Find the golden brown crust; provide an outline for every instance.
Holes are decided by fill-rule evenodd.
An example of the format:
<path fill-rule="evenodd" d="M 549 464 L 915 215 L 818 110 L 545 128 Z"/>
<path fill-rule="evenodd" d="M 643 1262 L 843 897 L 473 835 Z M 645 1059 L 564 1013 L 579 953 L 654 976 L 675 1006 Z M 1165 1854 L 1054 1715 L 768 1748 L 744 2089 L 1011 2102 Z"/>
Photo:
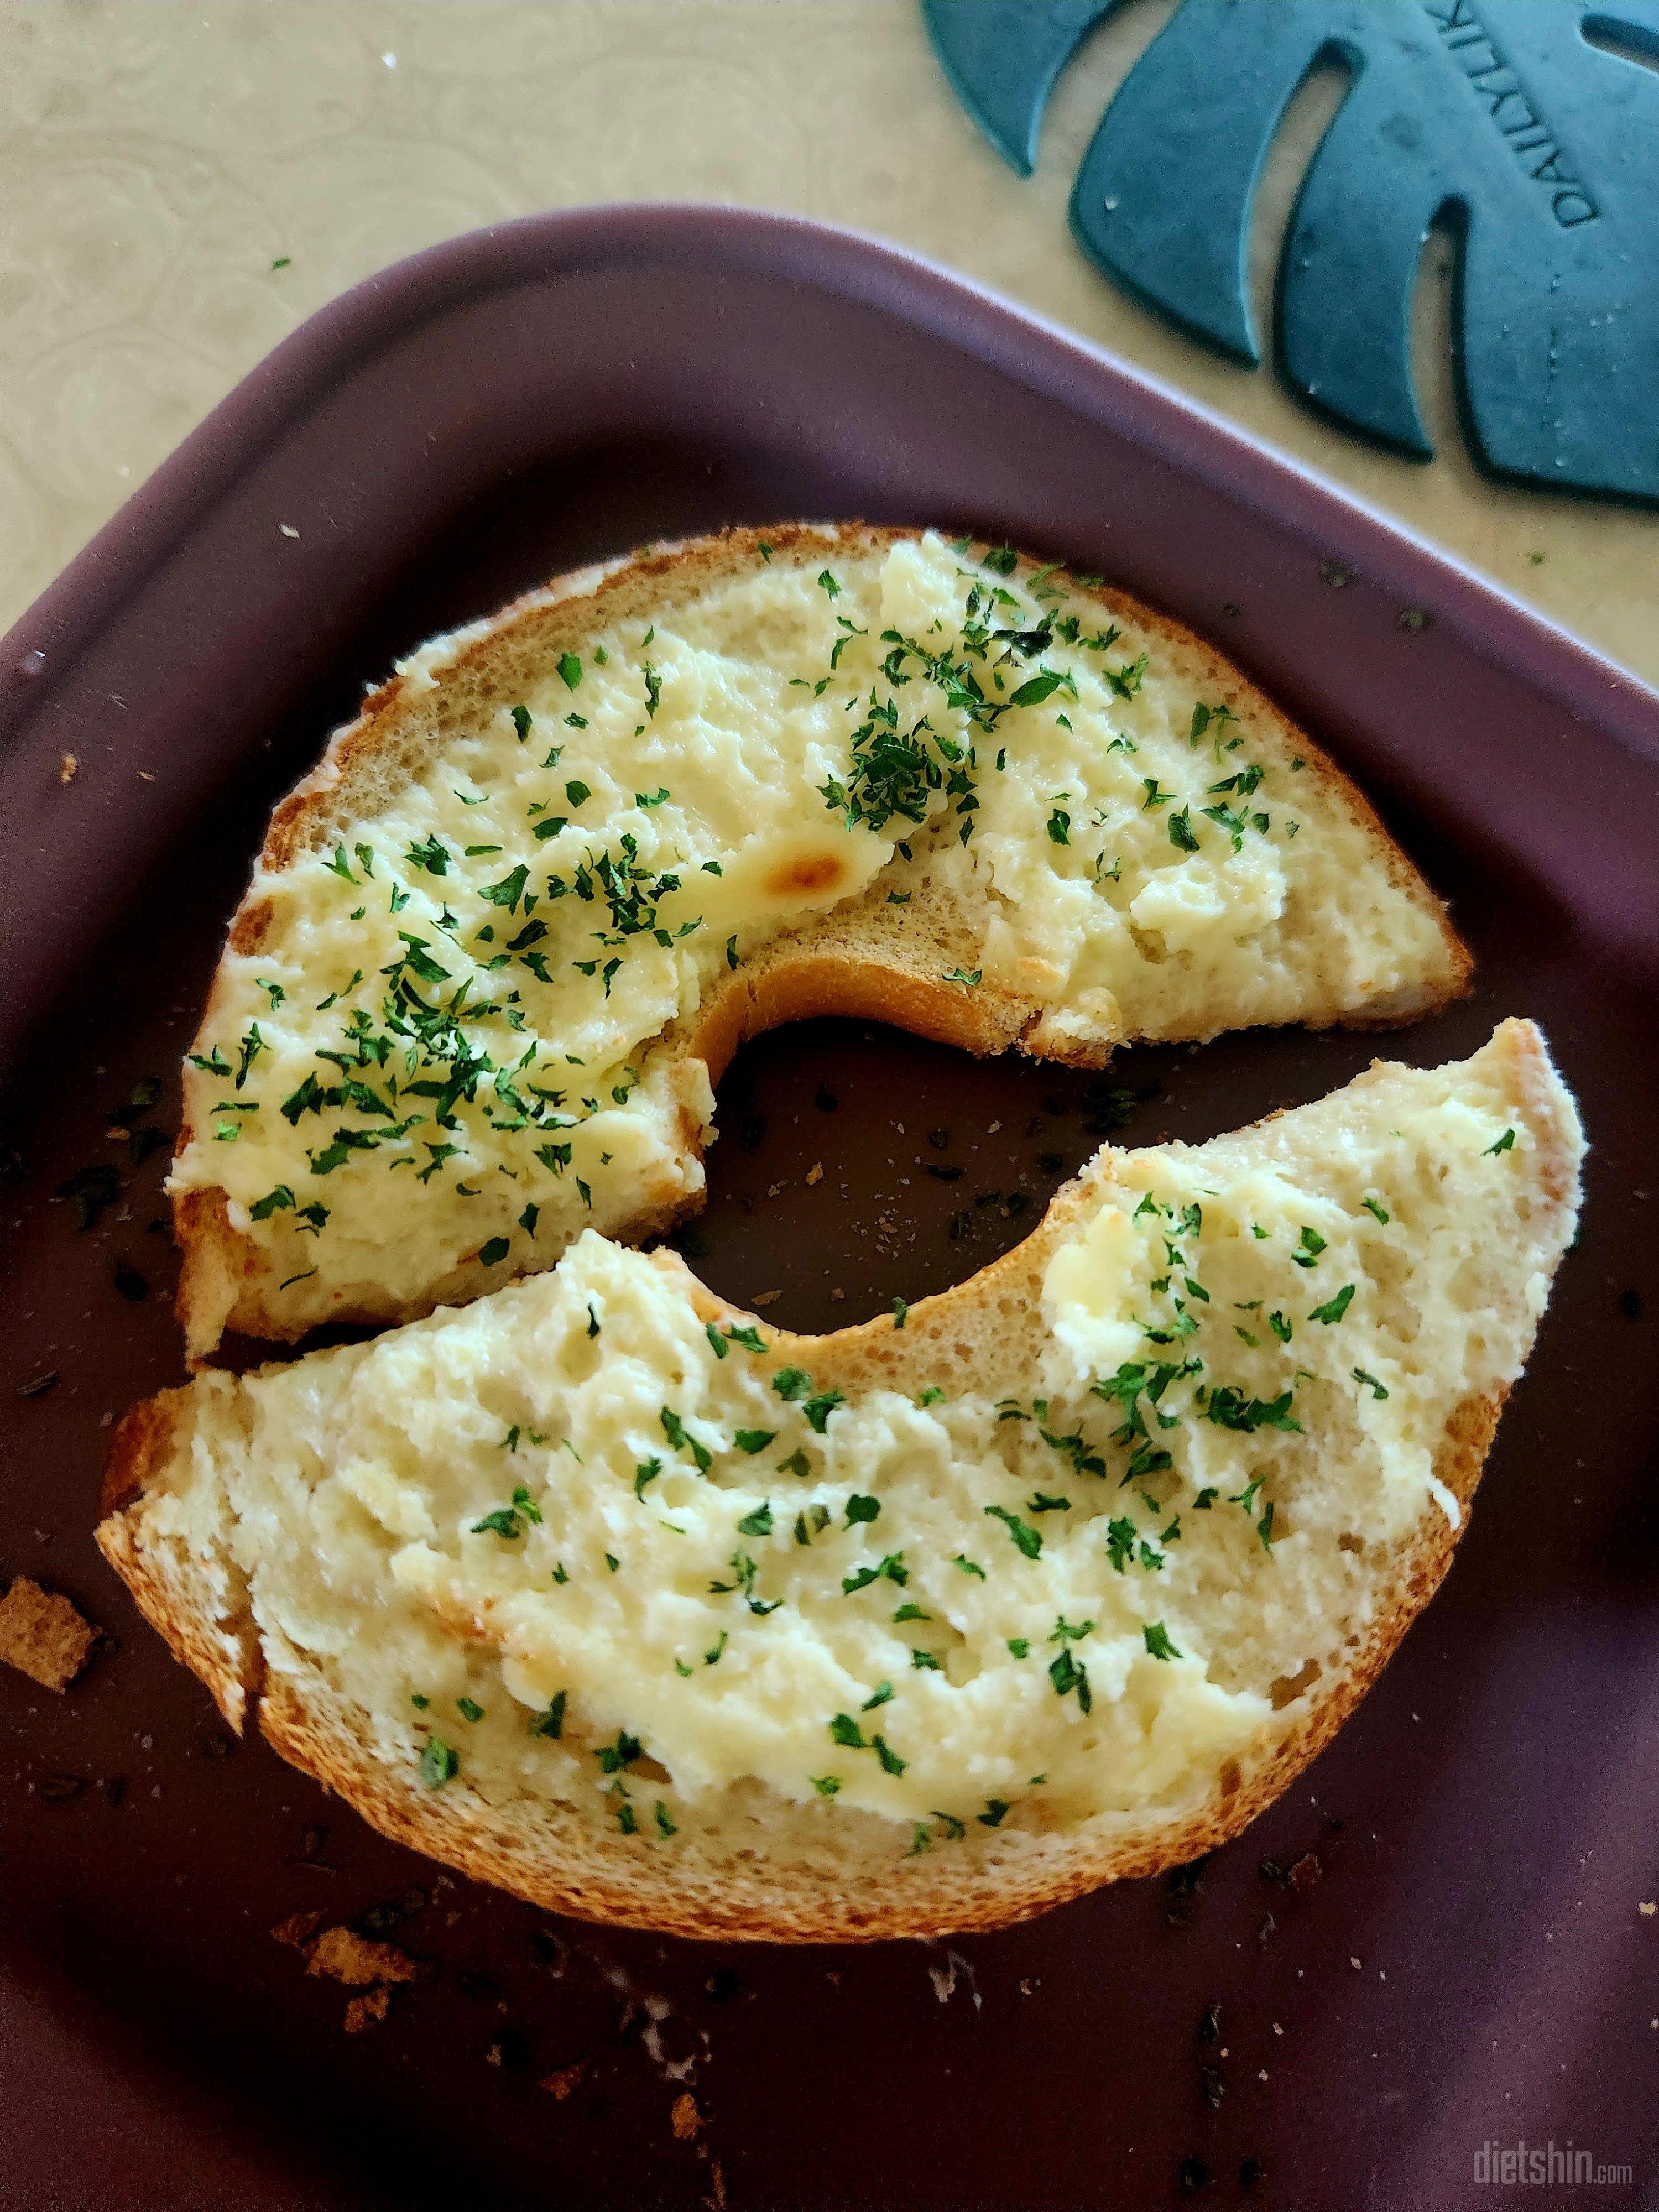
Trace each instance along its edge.
<path fill-rule="evenodd" d="M 129 1589 L 140 1611 L 180 1661 L 207 1685 L 226 1720 L 240 1734 L 250 1696 L 257 1696 L 264 1666 L 243 1589 L 236 1612 L 227 1615 L 215 1601 L 199 1565 L 175 1551 L 141 1540 L 131 1511 L 179 1449 L 193 1413 L 191 1392 L 184 1389 L 169 1390 L 134 1407 L 116 1427 L 102 1480 L 101 1517 L 94 1533 L 100 1549 Z"/>
<path fill-rule="evenodd" d="M 131 1407 L 113 1429 L 103 1472 L 99 1511 L 101 1522 L 143 1494 L 154 1472 L 167 1462 L 189 1397 L 187 1389 L 167 1390 Z"/>
<path fill-rule="evenodd" d="M 683 1051 L 706 1064 L 710 1084 L 718 1082 L 738 1046 L 759 1034 L 794 1021 L 830 1015 L 878 1021 L 984 1056 L 1004 1051 L 1018 1041 L 1030 1016 L 1028 1005 L 1009 994 L 982 988 L 973 992 L 942 982 L 933 969 L 909 970 L 878 958 L 854 963 L 840 953 L 786 939 L 717 981 L 702 1000 L 684 1034 Z"/>
<path fill-rule="evenodd" d="M 1039 1003 L 1006 992 L 957 990 L 938 981 L 949 924 L 929 939 L 927 900 L 921 896 L 906 915 L 918 957 L 911 968 L 883 909 L 878 929 L 857 910 L 809 925 L 711 989 L 679 1041 L 685 1057 L 705 1059 L 713 1081 L 740 1041 L 785 1021 L 839 1012 L 881 1020 L 984 1055 L 1018 1044 L 1034 1055 L 1092 1067 L 1109 1060 L 1111 1044 L 1076 1038 L 1043 1020 Z M 882 550 L 915 533 L 902 527 L 796 524 L 738 530 L 646 550 L 556 580 L 459 636 L 447 684 L 477 668 L 507 692 L 591 628 L 662 610 L 720 580 L 751 570 L 763 541 L 775 558 Z M 343 834 L 360 806 L 384 795 L 390 763 L 411 775 L 445 734 L 442 696 L 414 672 L 394 677 L 367 698 L 355 722 L 334 734 L 320 763 L 276 809 L 260 858 L 271 871 Z M 1342 1018 L 1345 1026 L 1382 1029 L 1407 1022 L 1468 990 L 1471 961 L 1439 905 L 1353 782 L 1231 665 L 1181 625 L 1119 591 L 1074 584 L 1077 594 L 1194 658 L 1201 684 L 1221 704 L 1247 709 L 1304 762 L 1304 775 L 1337 794 L 1371 840 L 1393 884 L 1437 914 L 1447 953 L 1441 979 Z M 195 1358 L 210 1357 L 224 1332 L 276 1343 L 300 1343 L 319 1324 L 283 1316 L 276 1273 L 258 1244 L 231 1226 L 222 1192 L 195 1189 L 178 1199 L 173 1226 L 183 1259 L 175 1307 Z M 395 1323 L 500 1285 L 501 1272 L 459 1267 L 417 1303 L 339 1294 L 337 1320 L 358 1324 Z M 231 951 L 258 951 L 273 909 L 264 896 L 251 890 L 230 928 Z M 648 1203 L 621 1234 L 637 1243 L 698 1208 L 701 1195 L 690 1193 L 671 1206 Z M 963 965 L 976 948 L 963 941 L 951 953 Z M 690 1151 L 701 1153 L 700 1132 L 688 1130 Z M 1199 1020 L 1190 1034 L 1207 1036 L 1212 1025 Z"/>

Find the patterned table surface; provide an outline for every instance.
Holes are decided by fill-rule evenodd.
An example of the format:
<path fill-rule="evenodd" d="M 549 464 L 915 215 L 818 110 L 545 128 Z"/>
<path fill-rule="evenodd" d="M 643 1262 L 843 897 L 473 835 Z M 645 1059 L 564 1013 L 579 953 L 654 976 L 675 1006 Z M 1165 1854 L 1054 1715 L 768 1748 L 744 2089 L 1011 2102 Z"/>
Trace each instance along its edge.
<path fill-rule="evenodd" d="M 1659 684 L 1659 514 L 1493 484 L 1474 470 L 1457 430 L 1447 348 L 1449 270 L 1437 246 L 1426 259 L 1418 320 L 1418 380 L 1440 457 L 1425 466 L 1370 448 L 1313 416 L 1263 373 L 1233 368 L 1158 321 L 1097 275 L 1068 236 L 1064 204 L 1104 101 L 1174 4 L 1143 0 L 1099 33 L 1057 88 L 1036 176 L 1021 183 L 982 143 L 945 88 L 912 0 L 8 0 L 0 21 L 0 627 L 8 626 L 204 412 L 304 316 L 356 281 L 422 246 L 487 222 L 550 207 L 622 198 L 696 198 L 781 209 L 864 229 L 937 258 L 1160 376 L 1436 543 L 1647 679 Z M 1252 252 L 1257 322 L 1267 328 L 1276 248 L 1302 167 L 1338 94 L 1317 79 L 1299 94 L 1265 176 Z"/>

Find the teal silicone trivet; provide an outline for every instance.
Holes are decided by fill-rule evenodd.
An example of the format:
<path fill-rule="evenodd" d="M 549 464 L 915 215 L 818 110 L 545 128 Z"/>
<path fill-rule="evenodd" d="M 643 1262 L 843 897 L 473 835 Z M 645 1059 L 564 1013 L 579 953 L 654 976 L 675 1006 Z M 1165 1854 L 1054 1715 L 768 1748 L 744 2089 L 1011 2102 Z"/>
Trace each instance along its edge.
<path fill-rule="evenodd" d="M 1421 246 L 1435 221 L 1449 217 L 1463 233 L 1454 330 L 1468 437 L 1489 471 L 1533 483 L 1659 501 L 1659 82 L 1640 55 L 1659 64 L 1658 0 L 1186 0 L 1111 101 L 1079 172 L 1070 210 L 1075 235 L 1099 265 L 1145 301 L 1239 361 L 1260 362 L 1245 288 L 1245 257 L 1255 187 L 1280 116 L 1310 69 L 1334 57 L 1352 70 L 1349 90 L 1306 171 L 1279 271 L 1277 349 L 1281 373 L 1305 398 L 1343 422 L 1416 457 L 1432 453 L 1411 386 L 1409 317 Z M 968 111 L 1013 167 L 1029 175 L 1049 89 L 1085 35 L 1121 0 L 921 0 L 934 46 Z"/>

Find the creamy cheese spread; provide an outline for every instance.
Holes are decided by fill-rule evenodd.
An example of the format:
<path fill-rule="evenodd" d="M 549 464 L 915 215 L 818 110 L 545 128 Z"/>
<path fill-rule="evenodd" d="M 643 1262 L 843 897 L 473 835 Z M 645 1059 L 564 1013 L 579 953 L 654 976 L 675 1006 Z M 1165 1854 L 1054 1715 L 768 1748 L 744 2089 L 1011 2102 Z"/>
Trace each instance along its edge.
<path fill-rule="evenodd" d="M 521 700 L 468 712 L 419 774 L 330 848 L 256 873 L 248 905 L 266 914 L 258 952 L 228 951 L 185 1076 L 187 1144 L 173 1166 L 173 1193 L 223 1190 L 231 1227 L 268 1255 L 287 1312 L 301 1326 L 357 1297 L 381 1313 L 418 1304 L 457 1269 L 478 1261 L 507 1277 L 550 1265 L 576 1234 L 666 1217 L 699 1189 L 714 1104 L 703 1069 L 663 1042 L 711 987 L 763 945 L 853 901 L 902 908 L 926 885 L 972 919 L 981 949 L 939 980 L 963 991 L 1002 988 L 1040 1008 L 1050 1045 L 1192 1035 L 1364 1005 L 1444 966 L 1439 919 L 1330 779 L 1304 771 L 1258 707 L 1195 694 L 1134 623 L 1114 624 L 1059 573 L 1017 572 L 1012 554 L 975 558 L 931 534 L 823 567 L 763 561 L 657 617 L 604 627 L 545 666 Z M 437 641 L 404 666 L 410 684 L 441 689 L 479 632 Z"/>

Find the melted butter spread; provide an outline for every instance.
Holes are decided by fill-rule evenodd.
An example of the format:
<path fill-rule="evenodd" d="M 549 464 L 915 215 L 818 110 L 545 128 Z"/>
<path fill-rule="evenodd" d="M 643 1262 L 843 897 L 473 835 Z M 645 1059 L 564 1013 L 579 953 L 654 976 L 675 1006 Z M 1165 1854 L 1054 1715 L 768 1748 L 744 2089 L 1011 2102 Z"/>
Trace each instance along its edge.
<path fill-rule="evenodd" d="M 1517 1117 L 1496 1044 L 1462 1067 L 1383 1071 L 1328 1101 L 1204 1147 L 1102 1156 L 1076 1223 L 1049 1259 L 1024 1373 L 988 1342 L 983 1395 L 835 1386 L 784 1361 L 752 1328 L 701 1322 L 680 1273 L 587 1231 L 552 1271 L 456 1311 L 246 1379 L 202 1377 L 191 1459 L 176 1488 L 146 1503 L 160 1535 L 198 1541 L 228 1521 L 272 1667 L 316 1668 L 370 1714 L 386 1758 L 416 1766 L 435 1741 L 486 1795 L 602 1797 L 626 1832 L 664 1837 L 690 1809 L 749 1778 L 799 1801 L 832 1795 L 945 1843 L 959 1826 L 1169 1807 L 1212 1790 L 1220 1768 L 1273 1741 L 1276 1691 L 1309 1666 L 1330 1668 L 1397 1595 L 1390 1559 L 1427 1517 L 1458 1514 L 1434 1461 L 1453 1410 L 1518 1373 L 1569 1222 L 1534 1220 L 1535 1139 Z"/>
<path fill-rule="evenodd" d="M 175 1164 L 172 1190 L 223 1189 L 233 1227 L 261 1247 L 283 1285 L 283 1310 L 301 1326 L 347 1298 L 415 1304 L 475 1261 L 512 1274 L 550 1265 L 584 1228 L 617 1229 L 678 1209 L 699 1189 L 714 1106 L 704 1072 L 661 1042 L 716 981 L 769 941 L 854 901 L 901 902 L 931 883 L 970 919 L 981 948 L 959 988 L 1001 987 L 1041 1005 L 1050 1045 L 1185 1035 L 1358 1006 L 1443 970 L 1446 954 L 1431 908 L 1394 879 L 1345 798 L 1286 758 L 1257 708 L 1198 696 L 1132 624 L 1120 629 L 1058 576 L 981 566 L 931 535 L 814 570 L 785 560 L 720 583 L 656 619 L 603 627 L 545 669 L 524 698 L 465 717 L 425 769 L 331 848 L 256 874 L 250 897 L 270 910 L 260 951 L 228 954 L 185 1079 L 189 1143 Z M 436 641 L 403 668 L 411 685 L 441 687 L 480 631 Z"/>

